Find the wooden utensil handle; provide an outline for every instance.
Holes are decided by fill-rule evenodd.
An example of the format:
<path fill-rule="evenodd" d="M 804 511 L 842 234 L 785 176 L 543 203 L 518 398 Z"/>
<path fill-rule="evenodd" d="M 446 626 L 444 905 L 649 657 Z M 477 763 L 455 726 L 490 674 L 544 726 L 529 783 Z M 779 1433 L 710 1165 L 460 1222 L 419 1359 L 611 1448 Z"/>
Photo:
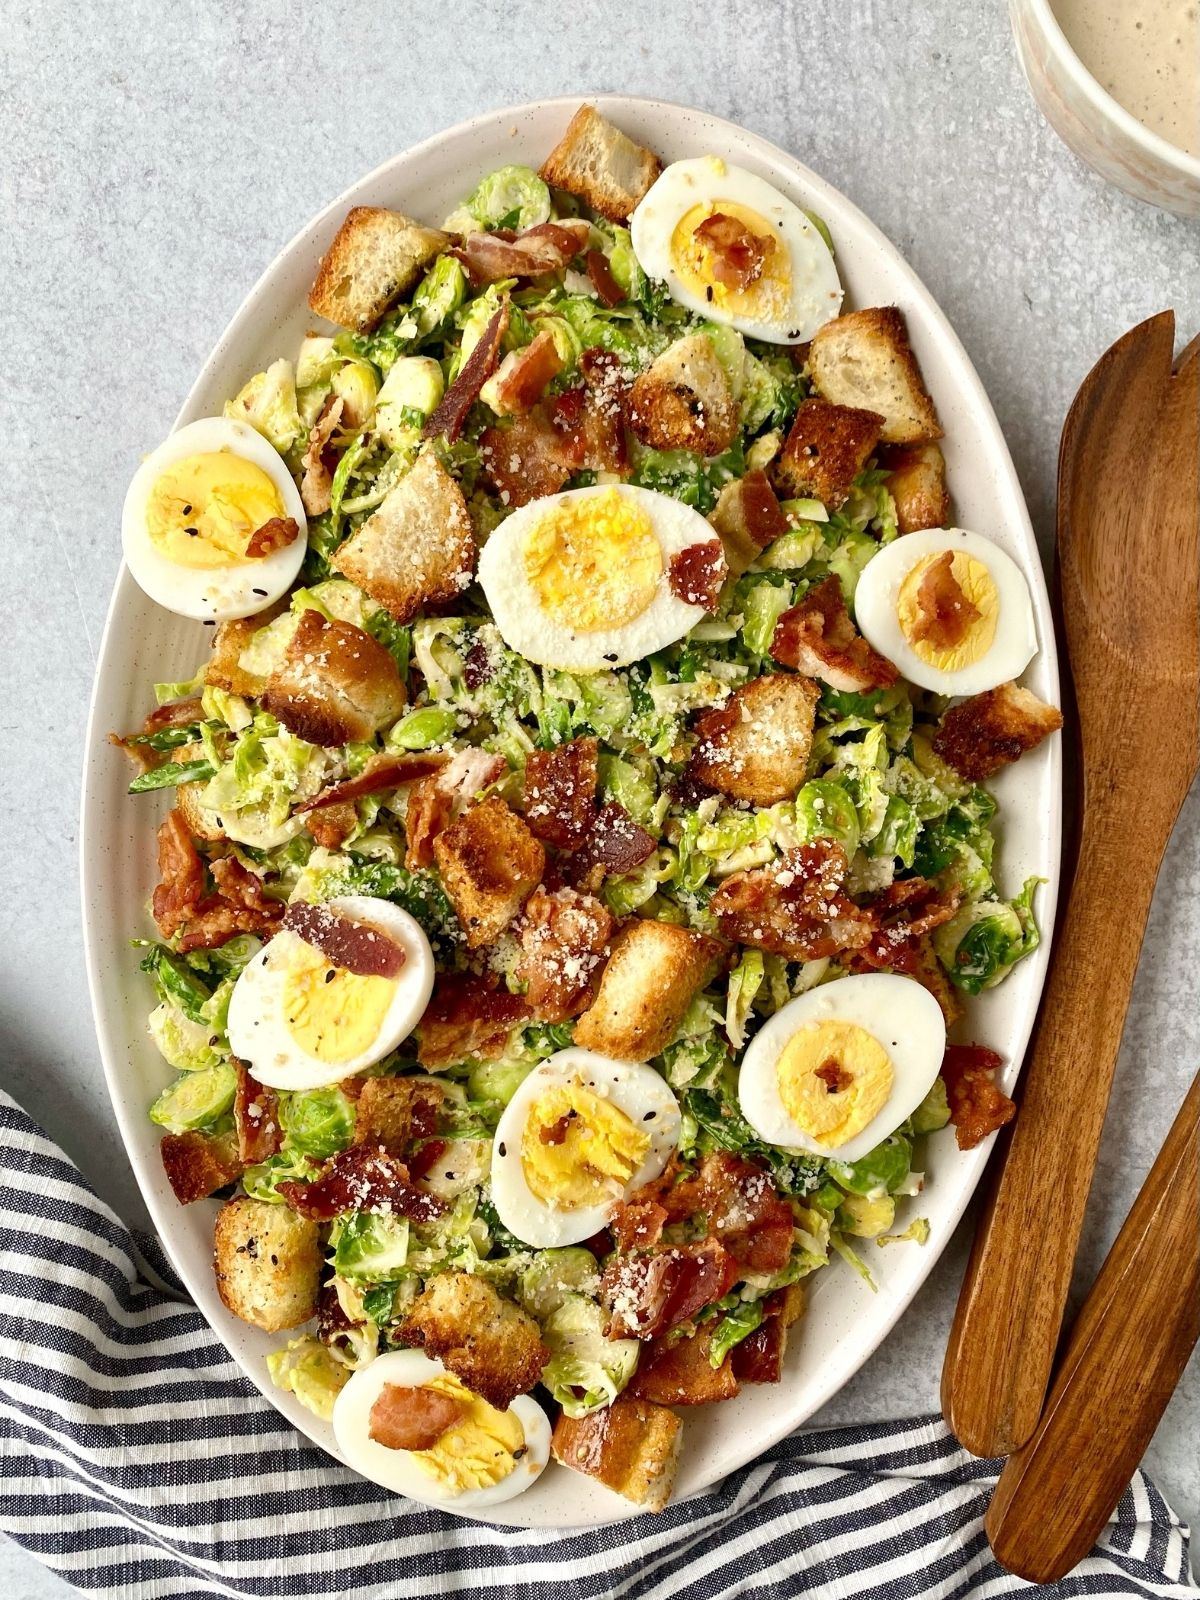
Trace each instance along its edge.
<path fill-rule="evenodd" d="M 1161 837 L 1130 840 L 1130 818 L 1137 808 L 1131 782 L 1142 768 L 1133 760 L 1123 783 L 1115 778 L 1089 805 L 1076 873 L 1023 1079 L 1019 1108 L 1006 1154 L 985 1201 L 948 1345 L 942 1379 L 942 1411 L 960 1443 L 979 1456 L 1007 1455 L 1031 1436 L 1039 1417 L 1053 1362 L 1122 1031 L 1156 877 L 1175 814 L 1162 818 Z M 1062 1071 L 1064 1061 L 1074 1065 L 1069 1078 Z"/>
<path fill-rule="evenodd" d="M 1040 1583 L 1055 1582 L 1087 1555 L 1140 1461 L 1200 1333 L 1200 1079 L 1198 1075 L 1076 1321 L 1038 1428 L 1028 1443 L 1011 1456 L 1000 1477 L 984 1524 L 1000 1563 L 1019 1576 Z"/>

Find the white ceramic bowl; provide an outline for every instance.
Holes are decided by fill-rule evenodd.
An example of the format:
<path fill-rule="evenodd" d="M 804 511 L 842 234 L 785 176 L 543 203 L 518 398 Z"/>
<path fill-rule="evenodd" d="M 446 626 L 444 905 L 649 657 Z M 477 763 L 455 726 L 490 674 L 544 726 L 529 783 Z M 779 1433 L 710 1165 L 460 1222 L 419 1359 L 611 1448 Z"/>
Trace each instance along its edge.
<path fill-rule="evenodd" d="M 1066 144 L 1101 176 L 1135 198 L 1192 219 L 1200 218 L 1200 160 L 1151 131 L 1102 88 L 1070 45 L 1051 8 L 1050 0 L 1010 0 L 1010 14 L 1019 59 L 1040 110 Z"/>
<path fill-rule="evenodd" d="M 156 877 L 153 833 L 167 800 L 127 795 L 128 763 L 105 739 L 109 730 L 136 727 L 152 702 L 152 681 L 190 675 L 207 647 L 205 630 L 153 606 L 123 570 L 117 580 L 100 654 L 84 778 L 82 869 L 87 964 L 100 1046 L 116 1115 L 148 1208 L 184 1283 L 231 1353 L 268 1398 L 309 1437 L 336 1458 L 332 1429 L 270 1384 L 263 1358 L 282 1341 L 235 1320 L 218 1301 L 211 1268 L 214 1202 L 179 1207 L 165 1180 L 146 1108 L 170 1075 L 145 1033 L 151 995 L 129 938 L 152 933 L 146 905 Z M 599 96 L 596 103 L 623 128 L 670 159 L 709 152 L 746 166 L 828 220 L 851 305 L 899 304 L 907 315 L 911 338 L 946 428 L 945 450 L 958 523 L 988 534 L 1017 560 L 1029 578 L 1042 650 L 1025 677 L 1039 696 L 1057 702 L 1058 680 L 1050 612 L 1034 538 L 1011 459 L 981 383 L 943 314 L 890 242 L 835 189 L 768 142 L 721 119 L 657 101 Z M 810 1311 L 795 1333 L 782 1386 L 748 1387 L 738 1400 L 687 1414 L 677 1496 L 696 1492 L 742 1465 L 797 1427 L 846 1382 L 886 1335 L 932 1269 L 981 1175 L 989 1149 L 960 1154 L 948 1129 L 930 1141 L 929 1186 L 911 1212 L 929 1217 L 929 1245 L 866 1250 L 880 1287 L 873 1296 L 850 1269 L 837 1263 L 811 1280 Z M 484 114 L 401 154 L 361 180 L 301 231 L 256 284 L 215 349 L 181 411 L 176 425 L 215 412 L 246 378 L 281 353 L 292 354 L 311 319 L 304 301 L 320 256 L 350 205 L 384 203 L 436 222 L 491 168 L 502 162 L 540 162 L 580 102 L 573 97 Z M 957 1036 L 986 1043 L 1003 1053 L 1010 1088 L 1026 1045 L 1044 978 L 1059 860 L 1061 775 L 1058 741 L 1053 739 L 997 780 L 1003 885 L 1011 893 L 1029 873 L 1049 879 L 1038 905 L 1045 941 L 999 989 L 972 1002 Z M 554 1465 L 527 1494 L 488 1513 L 488 1521 L 564 1528 L 633 1516 L 636 1508 L 588 1479 Z"/>

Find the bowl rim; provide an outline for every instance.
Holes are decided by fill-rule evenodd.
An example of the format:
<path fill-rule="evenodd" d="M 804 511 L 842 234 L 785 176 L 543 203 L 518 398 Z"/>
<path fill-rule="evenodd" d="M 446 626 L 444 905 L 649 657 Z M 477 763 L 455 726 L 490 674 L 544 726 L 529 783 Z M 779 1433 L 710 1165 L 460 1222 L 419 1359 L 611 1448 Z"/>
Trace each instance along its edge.
<path fill-rule="evenodd" d="M 1059 62 L 1078 87 L 1091 98 L 1105 117 L 1122 135 L 1145 153 L 1175 170 L 1179 175 L 1200 185 L 1200 156 L 1193 155 L 1149 128 L 1110 93 L 1087 67 L 1066 34 L 1053 9 L 1052 0 L 1010 0 L 1014 17 L 1024 7 L 1035 16 Z"/>

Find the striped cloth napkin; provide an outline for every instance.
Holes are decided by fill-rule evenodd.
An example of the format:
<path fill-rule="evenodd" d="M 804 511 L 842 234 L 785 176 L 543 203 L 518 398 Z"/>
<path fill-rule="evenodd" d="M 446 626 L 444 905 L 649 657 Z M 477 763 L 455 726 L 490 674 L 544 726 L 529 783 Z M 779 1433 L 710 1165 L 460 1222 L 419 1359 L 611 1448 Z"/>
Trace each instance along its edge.
<path fill-rule="evenodd" d="M 998 1465 L 962 1453 L 938 1418 L 796 1434 L 713 1489 L 652 1517 L 555 1536 L 474 1524 L 412 1504 L 358 1478 L 307 1444 L 257 1393 L 192 1306 L 150 1281 L 173 1279 L 154 1245 L 133 1236 L 87 1186 L 78 1171 L 10 1099 L 0 1096 L 0 1530 L 79 1588 L 137 1600 L 212 1596 L 379 1600 L 503 1592 L 520 1600 L 651 1599 L 687 1591 L 699 1600 L 811 1595 L 827 1600 L 941 1600 L 1002 1595 L 1197 1596 L 1188 1578 L 1188 1534 L 1149 1480 L 1139 1472 L 1095 1552 L 1064 1583 L 1048 1588 L 1029 1586 L 998 1568 L 987 1547 L 981 1520 Z"/>

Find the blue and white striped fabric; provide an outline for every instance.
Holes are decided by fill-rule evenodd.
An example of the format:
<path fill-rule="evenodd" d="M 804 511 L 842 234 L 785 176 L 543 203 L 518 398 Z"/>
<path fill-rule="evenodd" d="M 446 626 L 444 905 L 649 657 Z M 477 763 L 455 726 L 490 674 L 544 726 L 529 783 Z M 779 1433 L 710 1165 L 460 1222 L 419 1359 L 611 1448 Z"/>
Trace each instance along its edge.
<path fill-rule="evenodd" d="M 9 1098 L 0 1097 L 0 1530 L 81 1589 L 141 1600 L 186 1596 L 353 1597 L 358 1600 L 480 1595 L 498 1589 L 520 1600 L 651 1599 L 687 1592 L 702 1600 L 760 1595 L 917 1600 L 1008 1595 L 1197 1596 L 1188 1578 L 1187 1532 L 1146 1477 L 1139 1474 L 1093 1555 L 1059 1586 L 1037 1589 L 1007 1575 L 992 1561 L 980 1521 L 997 1466 L 965 1456 L 937 1418 L 797 1434 L 716 1488 L 653 1518 L 553 1537 L 467 1523 L 396 1498 L 341 1469 L 302 1440 L 246 1381 L 198 1313 L 147 1280 L 170 1270 L 95 1197 L 74 1167 Z"/>

